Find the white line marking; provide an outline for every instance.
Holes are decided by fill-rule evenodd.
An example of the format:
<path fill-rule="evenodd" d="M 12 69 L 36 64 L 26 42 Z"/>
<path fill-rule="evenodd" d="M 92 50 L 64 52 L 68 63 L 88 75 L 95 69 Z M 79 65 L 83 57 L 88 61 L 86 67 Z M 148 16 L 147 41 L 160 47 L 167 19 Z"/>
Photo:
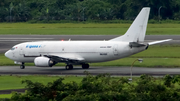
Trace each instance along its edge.
<path fill-rule="evenodd" d="M 0 38 L 1 39 L 2 39 L 6 40 L 4 39 L 8 40 L 19 39 L 17 40 L 22 39 L 55 39 L 53 38 Z"/>
<path fill-rule="evenodd" d="M 40 41 L 49 41 L 47 40 L 0 40 L 0 42 L 9 42 L 14 41 L 19 42 L 23 41 L 21 42 L 27 42 Z M 54 39 L 53 41 L 55 41 Z"/>

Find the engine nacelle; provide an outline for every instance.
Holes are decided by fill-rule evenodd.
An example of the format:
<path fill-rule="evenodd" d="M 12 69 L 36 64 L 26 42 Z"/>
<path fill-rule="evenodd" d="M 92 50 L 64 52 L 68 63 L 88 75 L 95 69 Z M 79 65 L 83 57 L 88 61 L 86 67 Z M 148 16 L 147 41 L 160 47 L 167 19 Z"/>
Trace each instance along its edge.
<path fill-rule="evenodd" d="M 51 58 L 43 57 L 38 57 L 34 59 L 34 64 L 38 67 L 51 67 L 56 64 L 55 63 L 55 62 L 50 59 Z"/>

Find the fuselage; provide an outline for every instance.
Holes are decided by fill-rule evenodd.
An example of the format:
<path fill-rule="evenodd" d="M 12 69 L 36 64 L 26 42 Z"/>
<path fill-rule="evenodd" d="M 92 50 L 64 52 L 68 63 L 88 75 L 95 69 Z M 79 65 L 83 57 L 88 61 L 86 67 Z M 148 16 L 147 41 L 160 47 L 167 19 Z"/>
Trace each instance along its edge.
<path fill-rule="evenodd" d="M 34 62 L 34 59 L 41 56 L 48 55 L 67 56 L 82 58 L 88 63 L 98 62 L 102 62 L 109 61 L 121 58 L 126 57 L 131 55 L 142 51 L 146 49 L 146 47 L 131 47 L 129 46 L 129 42 L 109 41 L 40 41 L 36 42 L 27 42 L 16 45 L 10 50 L 5 53 L 6 56 L 11 59 L 18 62 Z"/>

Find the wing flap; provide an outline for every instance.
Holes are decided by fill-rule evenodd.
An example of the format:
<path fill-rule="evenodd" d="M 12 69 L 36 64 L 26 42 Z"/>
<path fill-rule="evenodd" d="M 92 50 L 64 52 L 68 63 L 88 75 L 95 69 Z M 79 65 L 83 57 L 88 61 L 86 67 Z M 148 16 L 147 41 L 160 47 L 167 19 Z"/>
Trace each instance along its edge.
<path fill-rule="evenodd" d="M 77 55 L 73 54 L 60 54 L 62 55 L 56 54 L 52 54 L 48 55 L 43 55 L 46 57 L 51 58 L 51 60 L 58 62 L 71 63 L 78 63 L 76 64 L 80 63 L 84 63 L 85 61 L 85 59 Z"/>

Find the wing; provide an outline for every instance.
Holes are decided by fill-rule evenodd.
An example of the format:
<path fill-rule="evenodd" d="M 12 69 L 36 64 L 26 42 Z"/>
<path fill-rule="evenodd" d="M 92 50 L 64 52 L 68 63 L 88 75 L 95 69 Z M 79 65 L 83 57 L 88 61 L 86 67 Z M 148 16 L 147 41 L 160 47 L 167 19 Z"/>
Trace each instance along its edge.
<path fill-rule="evenodd" d="M 44 55 L 44 56 L 49 58 L 53 61 L 58 62 L 56 63 L 61 62 L 68 64 L 80 64 L 85 63 L 85 59 L 78 55 L 72 54 L 60 54 L 62 55 L 56 54 L 52 54 L 48 55 Z"/>

